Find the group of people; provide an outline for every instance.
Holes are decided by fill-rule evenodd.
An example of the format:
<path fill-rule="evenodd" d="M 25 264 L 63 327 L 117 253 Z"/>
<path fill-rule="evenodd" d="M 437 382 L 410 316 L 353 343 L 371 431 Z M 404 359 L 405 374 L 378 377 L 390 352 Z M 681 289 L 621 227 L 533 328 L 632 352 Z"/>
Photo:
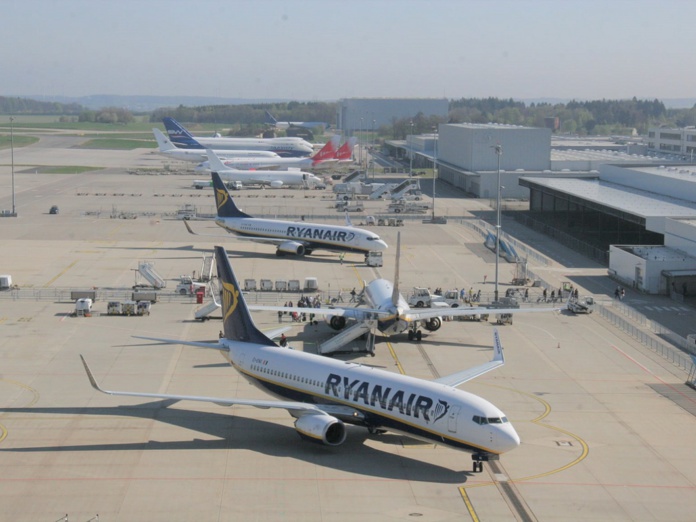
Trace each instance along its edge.
<path fill-rule="evenodd" d="M 304 312 L 299 313 L 295 311 L 290 311 L 286 312 L 282 311 L 278 311 L 278 321 L 282 323 L 283 316 L 289 314 L 291 317 L 293 322 L 303 322 L 307 321 L 307 315 L 309 315 L 309 321 L 314 322 L 315 313 L 308 312 L 310 313 Z M 321 308 L 321 301 L 318 296 L 311 298 L 308 296 L 301 296 L 297 303 L 297 308 Z M 284 304 L 284 307 L 292 308 L 293 304 L 291 300 Z"/>
<path fill-rule="evenodd" d="M 625 295 L 625 289 L 619 285 L 620 286 L 617 286 L 614 292 L 614 297 L 622 301 L 624 299 Z"/>

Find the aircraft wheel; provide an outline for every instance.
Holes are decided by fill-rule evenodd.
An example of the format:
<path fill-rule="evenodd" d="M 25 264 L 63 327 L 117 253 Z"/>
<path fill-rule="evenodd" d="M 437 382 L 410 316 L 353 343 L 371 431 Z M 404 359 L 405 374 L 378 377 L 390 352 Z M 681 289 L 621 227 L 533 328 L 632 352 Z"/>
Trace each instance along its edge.
<path fill-rule="evenodd" d="M 419 329 L 416 333 L 416 339 L 419 343 L 422 339 L 422 333 Z"/>
<path fill-rule="evenodd" d="M 411 341 L 413 340 L 414 336 L 414 332 L 411 330 L 409 330 L 408 333 L 408 340 Z"/>

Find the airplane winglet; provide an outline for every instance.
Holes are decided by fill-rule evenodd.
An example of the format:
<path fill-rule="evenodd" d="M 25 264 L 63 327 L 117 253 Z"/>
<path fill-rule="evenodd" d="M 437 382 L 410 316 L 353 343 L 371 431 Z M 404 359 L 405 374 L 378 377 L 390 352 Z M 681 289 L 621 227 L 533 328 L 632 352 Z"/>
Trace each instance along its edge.
<path fill-rule="evenodd" d="M 499 362 L 504 365 L 504 357 L 502 343 L 501 344 L 499 333 L 497 327 L 494 330 L 494 355 L 491 362 Z"/>
<path fill-rule="evenodd" d="M 494 331 L 494 344 L 493 349 L 494 353 L 491 360 L 478 366 L 474 367 L 439 378 L 432 381 L 445 385 L 455 387 L 469 381 L 486 373 L 505 364 L 502 345 L 497 328 Z"/>
<path fill-rule="evenodd" d="M 190 234 L 195 235 L 200 235 L 194 231 L 193 231 L 188 222 L 188 220 L 183 220 L 185 226 Z"/>
<path fill-rule="evenodd" d="M 98 391 L 104 393 L 108 393 L 99 386 L 91 371 L 82 354 L 80 354 L 80 358 L 82 362 L 92 387 Z"/>

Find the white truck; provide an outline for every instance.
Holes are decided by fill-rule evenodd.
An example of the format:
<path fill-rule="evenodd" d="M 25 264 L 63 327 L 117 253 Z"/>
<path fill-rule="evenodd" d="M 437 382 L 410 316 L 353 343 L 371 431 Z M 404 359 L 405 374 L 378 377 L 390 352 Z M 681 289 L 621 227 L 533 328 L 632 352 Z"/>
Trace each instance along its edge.
<path fill-rule="evenodd" d="M 449 290 L 444 292 L 443 295 L 432 294 L 428 288 L 414 287 L 414 288 L 408 299 L 408 304 L 417 308 L 428 307 L 433 307 L 433 303 L 442 303 L 453 308 L 460 306 L 459 294 L 457 290 Z"/>
<path fill-rule="evenodd" d="M 372 267 L 383 267 L 383 256 L 381 251 L 370 251 L 365 254 L 365 262 L 367 266 Z"/>
<path fill-rule="evenodd" d="M 202 282 L 193 281 L 192 277 L 187 275 L 180 276 L 180 281 L 176 287 L 175 292 L 180 295 L 192 295 L 196 293 L 201 289 L 207 292 L 207 284 Z"/>
<path fill-rule="evenodd" d="M 394 213 L 425 213 L 431 208 L 429 204 L 425 203 L 418 203 L 409 201 L 401 200 L 394 201 L 388 205 L 387 210 Z"/>
<path fill-rule="evenodd" d="M 90 317 L 92 314 L 92 299 L 88 298 L 80 298 L 75 301 L 75 310 L 74 308 L 73 316 L 79 317 L 77 316 Z"/>

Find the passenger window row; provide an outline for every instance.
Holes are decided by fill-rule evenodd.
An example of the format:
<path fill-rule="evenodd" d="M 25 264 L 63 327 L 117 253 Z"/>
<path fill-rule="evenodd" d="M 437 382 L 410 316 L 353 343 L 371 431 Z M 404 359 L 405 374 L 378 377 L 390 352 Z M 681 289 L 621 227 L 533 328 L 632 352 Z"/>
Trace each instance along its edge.
<path fill-rule="evenodd" d="M 252 365 L 251 369 L 257 372 L 269 375 L 278 377 L 289 380 L 311 385 L 312 386 L 321 387 L 324 385 L 320 381 L 298 376 L 287 372 L 283 372 L 265 367 L 257 365 Z"/>

